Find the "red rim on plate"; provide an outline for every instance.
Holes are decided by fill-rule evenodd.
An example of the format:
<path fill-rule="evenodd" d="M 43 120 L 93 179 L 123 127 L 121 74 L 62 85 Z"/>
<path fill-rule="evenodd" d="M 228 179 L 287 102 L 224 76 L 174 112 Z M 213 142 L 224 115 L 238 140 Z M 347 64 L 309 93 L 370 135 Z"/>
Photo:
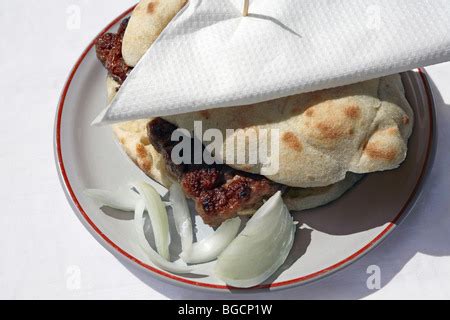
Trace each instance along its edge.
<path fill-rule="evenodd" d="M 112 27 L 132 12 L 134 6 L 118 17 L 105 28 L 100 33 L 88 46 L 77 61 L 67 80 L 61 95 L 57 111 L 55 129 L 55 155 L 58 169 L 63 183 L 71 200 L 76 207 L 83 218 L 92 228 L 95 233 L 99 236 L 112 248 L 118 253 L 142 267 L 165 279 L 183 283 L 192 286 L 220 290 L 236 289 L 223 285 L 216 285 L 188 279 L 177 276 L 158 269 L 147 264 L 134 257 L 130 254 L 121 248 L 106 236 L 93 222 L 82 207 L 76 196 L 66 173 L 61 146 L 61 124 L 62 114 L 65 103 L 66 96 L 72 81 L 79 67 L 87 55 L 94 46 L 97 38 L 108 31 Z M 262 285 L 256 287 L 251 289 L 264 289 L 285 288 L 295 285 L 304 284 L 323 277 L 332 273 L 342 268 L 361 257 L 371 249 L 380 243 L 393 229 L 397 222 L 401 220 L 417 194 L 424 179 L 428 166 L 433 145 L 434 123 L 433 111 L 434 107 L 431 91 L 427 78 L 425 70 L 420 68 L 418 70 L 424 85 L 427 97 L 430 120 L 430 132 L 426 158 L 420 175 L 413 191 L 403 207 L 395 218 L 371 241 L 359 250 L 343 260 L 320 271 L 301 277 L 285 281 Z"/>

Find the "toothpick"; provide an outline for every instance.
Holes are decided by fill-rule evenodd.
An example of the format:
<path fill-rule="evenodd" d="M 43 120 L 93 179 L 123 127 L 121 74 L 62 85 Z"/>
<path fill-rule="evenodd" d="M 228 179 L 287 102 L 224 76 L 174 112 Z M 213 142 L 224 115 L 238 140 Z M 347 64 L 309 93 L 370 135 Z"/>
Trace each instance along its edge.
<path fill-rule="evenodd" d="M 244 16 L 248 16 L 249 10 L 249 0 L 244 0 L 243 16 L 246 17 Z"/>

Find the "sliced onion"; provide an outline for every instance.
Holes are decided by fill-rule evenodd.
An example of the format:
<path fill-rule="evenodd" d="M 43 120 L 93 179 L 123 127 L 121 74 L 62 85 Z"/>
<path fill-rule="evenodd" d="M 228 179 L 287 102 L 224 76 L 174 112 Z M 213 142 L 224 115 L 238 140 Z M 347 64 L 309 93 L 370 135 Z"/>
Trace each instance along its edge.
<path fill-rule="evenodd" d="M 151 179 L 146 180 L 148 181 L 142 181 L 142 182 L 147 184 L 154 188 L 156 192 L 160 195 L 161 198 L 163 198 L 167 195 L 168 191 L 168 189 L 157 182 Z M 127 185 L 129 189 L 133 188 L 135 186 L 131 183 Z"/>
<path fill-rule="evenodd" d="M 168 261 L 157 253 L 150 245 L 147 240 L 145 236 L 144 229 L 144 221 L 143 216 L 146 206 L 145 200 L 139 200 L 136 205 L 135 212 L 134 223 L 138 238 L 139 243 L 142 248 L 148 256 L 151 262 L 152 262 L 161 268 L 169 272 L 181 274 L 185 273 L 189 273 L 193 270 L 190 267 L 181 265 Z"/>
<path fill-rule="evenodd" d="M 172 207 L 175 224 L 176 229 L 181 238 L 182 254 L 189 254 L 191 250 L 193 241 L 193 231 L 192 224 L 189 207 L 185 196 L 180 185 L 177 183 L 173 183 L 170 189 L 169 199 Z"/>
<path fill-rule="evenodd" d="M 210 236 L 198 242 L 193 244 L 190 254 L 184 252 L 179 256 L 187 263 L 196 264 L 208 262 L 216 259 L 221 254 L 237 235 L 241 222 L 240 218 L 235 218 L 226 221 Z"/>
<path fill-rule="evenodd" d="M 128 188 L 121 188 L 115 191 L 111 191 L 95 189 L 88 189 L 84 191 L 87 196 L 97 201 L 102 205 L 123 211 L 133 212 L 136 204 L 139 199 L 139 195 L 135 192 Z"/>
<path fill-rule="evenodd" d="M 255 214 L 249 221 L 244 229 L 238 236 L 225 250 L 219 257 L 214 270 L 215 275 L 229 285 L 236 287 L 245 288 L 253 287 L 267 280 L 285 261 L 293 245 L 296 227 L 290 214 L 281 197 L 281 192 L 278 192 L 265 203 Z"/>
<path fill-rule="evenodd" d="M 166 207 L 157 191 L 150 185 L 143 182 L 137 183 L 132 185 L 139 193 L 145 204 L 145 206 L 149 215 L 153 231 L 157 251 L 164 259 L 169 260 L 170 257 L 169 252 L 170 236 L 169 229 L 169 225 Z"/>

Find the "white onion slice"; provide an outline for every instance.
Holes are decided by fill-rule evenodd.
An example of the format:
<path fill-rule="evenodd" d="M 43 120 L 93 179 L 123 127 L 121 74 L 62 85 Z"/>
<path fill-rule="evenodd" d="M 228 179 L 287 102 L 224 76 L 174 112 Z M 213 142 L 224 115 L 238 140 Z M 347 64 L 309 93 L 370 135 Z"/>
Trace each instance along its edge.
<path fill-rule="evenodd" d="M 176 229 L 181 239 L 182 253 L 187 254 L 191 251 L 192 246 L 193 242 L 193 232 L 192 223 L 191 219 L 190 212 L 186 198 L 181 187 L 178 183 L 173 183 L 170 189 L 169 200 L 173 209 L 173 213 L 175 224 Z"/>
<path fill-rule="evenodd" d="M 240 218 L 235 218 L 226 221 L 212 234 L 208 237 L 200 241 L 193 244 L 190 254 L 185 253 L 181 253 L 180 256 L 186 263 L 196 264 L 208 262 L 216 259 L 235 238 L 239 230 L 241 222 Z"/>
<path fill-rule="evenodd" d="M 265 203 L 255 214 L 249 221 L 244 229 L 238 236 L 225 250 L 219 257 L 214 270 L 215 275 L 229 285 L 236 287 L 245 288 L 253 287 L 267 280 L 285 261 L 292 247 L 296 229 L 293 219 L 283 201 L 281 197 L 281 192 L 278 192 Z"/>
<path fill-rule="evenodd" d="M 148 256 L 151 262 L 163 269 L 170 272 L 180 274 L 189 273 L 193 270 L 190 267 L 176 264 L 168 261 L 157 253 L 150 245 L 147 240 L 144 233 L 144 221 L 143 216 L 146 206 L 144 200 L 139 200 L 136 205 L 135 212 L 134 223 L 138 238 L 138 242 L 142 248 Z"/>
<path fill-rule="evenodd" d="M 168 191 L 168 189 L 152 179 L 148 179 L 145 181 L 143 180 L 142 182 L 147 184 L 154 188 L 159 195 L 163 198 L 167 195 Z M 134 187 L 133 183 L 129 183 L 128 186 L 129 190 L 130 189 Z"/>
<path fill-rule="evenodd" d="M 84 194 L 98 202 L 103 206 L 105 206 L 123 211 L 129 212 L 133 212 L 136 204 L 139 199 L 139 195 L 135 192 L 128 188 L 120 188 L 119 190 L 113 191 L 94 189 L 88 189 L 84 191 Z"/>
<path fill-rule="evenodd" d="M 150 185 L 143 182 L 137 183 L 132 185 L 139 193 L 144 203 L 150 218 L 156 245 L 157 251 L 161 256 L 167 260 L 170 258 L 169 251 L 170 238 L 168 217 L 167 214 L 166 207 L 157 191 Z"/>

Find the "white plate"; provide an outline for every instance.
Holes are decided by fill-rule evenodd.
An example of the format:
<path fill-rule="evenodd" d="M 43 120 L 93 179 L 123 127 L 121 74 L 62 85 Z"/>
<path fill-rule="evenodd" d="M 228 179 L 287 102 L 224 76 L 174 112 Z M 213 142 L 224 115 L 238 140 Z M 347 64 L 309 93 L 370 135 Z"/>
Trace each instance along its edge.
<path fill-rule="evenodd" d="M 407 160 L 397 170 L 369 175 L 340 199 L 327 206 L 295 214 L 295 219 L 305 224 L 306 228 L 298 232 L 291 255 L 282 270 L 259 288 L 280 289 L 316 280 L 332 273 L 353 262 L 381 242 L 411 210 L 433 158 L 434 114 L 433 103 L 425 72 L 421 69 L 402 74 L 408 98 L 415 112 L 414 132 L 410 140 Z M 181 285 L 212 290 L 229 291 L 228 287 L 214 277 L 194 277 L 175 275 L 163 271 L 151 264 L 138 245 L 130 216 L 110 209 L 101 209 L 82 193 L 85 188 L 113 189 L 135 180 L 149 179 L 119 150 L 109 127 L 91 127 L 90 123 L 106 105 L 105 70 L 96 58 L 93 41 L 82 55 L 71 73 L 63 91 L 56 115 L 55 134 L 55 155 L 62 185 L 73 208 L 81 220 L 103 245 L 116 255 L 122 255 L 160 278 Z M 121 19 L 129 14 L 129 10 L 112 22 L 103 32 L 116 28 Z M 207 232 L 206 227 L 199 226 L 200 232 Z"/>

